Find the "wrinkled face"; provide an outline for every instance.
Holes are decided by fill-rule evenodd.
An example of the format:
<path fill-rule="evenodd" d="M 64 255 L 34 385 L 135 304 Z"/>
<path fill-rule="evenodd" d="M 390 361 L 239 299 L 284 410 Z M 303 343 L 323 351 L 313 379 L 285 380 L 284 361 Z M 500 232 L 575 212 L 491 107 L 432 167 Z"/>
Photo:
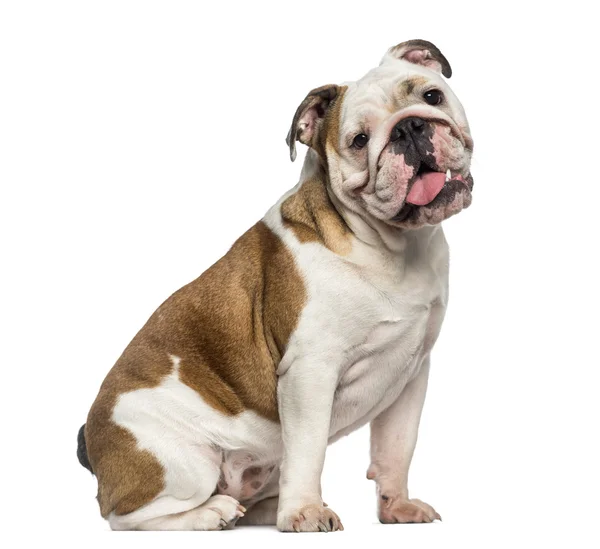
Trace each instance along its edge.
<path fill-rule="evenodd" d="M 387 59 L 382 65 L 371 71 L 359 81 L 348 84 L 342 95 L 339 117 L 339 142 L 337 147 L 329 147 L 326 152 L 331 175 L 332 190 L 341 202 L 351 210 L 374 217 L 391 225 L 406 228 L 415 228 L 427 224 L 436 224 L 470 205 L 473 180 L 469 170 L 473 144 L 464 112 L 460 103 L 441 75 L 435 70 L 400 59 Z"/>

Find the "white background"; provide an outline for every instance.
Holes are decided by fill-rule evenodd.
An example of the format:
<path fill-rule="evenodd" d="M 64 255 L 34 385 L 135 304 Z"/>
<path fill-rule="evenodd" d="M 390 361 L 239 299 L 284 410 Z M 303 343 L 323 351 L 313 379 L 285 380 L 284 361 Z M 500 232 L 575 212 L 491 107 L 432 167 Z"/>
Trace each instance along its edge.
<path fill-rule="evenodd" d="M 600 339 L 598 313 L 599 102 L 597 20 L 582 2 L 571 1 L 558 11 L 551 2 L 296 2 L 235 2 L 19 1 L 0 3 L 1 360 L 2 482 L 2 537 L 18 536 L 16 544 L 136 547 L 195 547 L 269 544 L 410 547 L 598 547 Z M 303 155 L 290 164 L 284 140 L 295 108 L 312 87 L 359 78 L 378 62 L 388 47 L 413 37 L 431 40 L 446 54 L 455 72 L 450 82 L 468 112 L 476 145 L 474 163 L 475 189 L 473 207 L 444 224 L 451 249 L 451 304 L 434 356 L 431 379 L 410 484 L 411 494 L 433 504 L 445 520 L 431 525 L 380 525 L 376 522 L 374 484 L 364 479 L 368 461 L 368 429 L 357 432 L 329 449 L 323 485 L 326 502 L 341 515 L 346 532 L 327 535 L 282 535 L 272 528 L 246 528 L 220 533 L 111 533 L 97 511 L 95 480 L 75 460 L 76 436 L 105 374 L 144 321 L 169 294 L 205 270 L 297 180 Z"/>

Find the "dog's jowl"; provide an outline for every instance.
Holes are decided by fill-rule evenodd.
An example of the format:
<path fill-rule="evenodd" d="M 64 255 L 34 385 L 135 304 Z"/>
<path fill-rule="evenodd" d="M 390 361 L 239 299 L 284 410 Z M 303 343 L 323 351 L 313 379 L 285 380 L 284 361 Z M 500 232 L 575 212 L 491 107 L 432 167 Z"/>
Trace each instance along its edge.
<path fill-rule="evenodd" d="M 470 205 L 473 180 L 469 170 L 473 143 L 463 108 L 445 80 L 451 73 L 450 65 L 437 47 L 423 40 L 411 40 L 389 49 L 380 65 L 355 82 L 323 86 L 308 93 L 296 111 L 287 141 L 294 160 L 297 140 L 309 147 L 298 184 L 278 201 L 259 222 L 242 235 L 222 259 L 162 304 L 132 341 L 104 380 L 79 437 L 78 459 L 97 476 L 99 509 L 114 530 L 218 530 L 240 524 L 276 524 L 281 531 L 332 531 L 344 529 L 339 516 L 321 500 L 321 477 L 327 445 L 370 422 L 372 458 L 366 475 L 376 483 L 380 522 L 430 522 L 440 517 L 431 506 L 408 495 L 407 480 L 430 370 L 430 353 L 440 331 L 448 298 L 448 248 L 440 223 Z"/>

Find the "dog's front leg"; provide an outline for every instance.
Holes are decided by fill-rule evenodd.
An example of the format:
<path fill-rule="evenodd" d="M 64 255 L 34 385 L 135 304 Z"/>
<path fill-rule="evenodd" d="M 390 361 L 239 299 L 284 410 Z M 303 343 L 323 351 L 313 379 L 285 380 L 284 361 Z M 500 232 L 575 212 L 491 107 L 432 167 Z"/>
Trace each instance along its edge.
<path fill-rule="evenodd" d="M 343 528 L 338 516 L 330 509 L 324 505 L 321 496 L 321 477 L 329 435 L 333 399 L 338 380 L 338 373 L 331 363 L 317 360 L 295 360 L 279 378 L 278 387 L 278 396 L 284 451 L 280 477 L 280 493 L 277 520 L 277 527 L 282 531 L 310 532 L 339 530 Z"/>
<path fill-rule="evenodd" d="M 417 499 L 409 499 L 408 490 L 408 472 L 416 444 L 419 424 L 427 387 L 429 368 L 429 357 L 422 365 L 418 375 L 408 384 L 395 402 L 371 422 L 371 463 L 366 478 L 375 480 L 377 485 L 378 513 L 379 520 L 383 523 L 400 523 L 431 522 L 440 518 L 439 514 L 429 505 Z"/>

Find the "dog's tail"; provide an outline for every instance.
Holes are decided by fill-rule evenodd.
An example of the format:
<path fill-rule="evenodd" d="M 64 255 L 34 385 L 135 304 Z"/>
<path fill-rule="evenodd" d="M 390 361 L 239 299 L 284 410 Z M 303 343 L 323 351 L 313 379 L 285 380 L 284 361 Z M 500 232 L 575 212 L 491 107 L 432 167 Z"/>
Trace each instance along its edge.
<path fill-rule="evenodd" d="M 88 457 L 84 431 L 85 427 L 85 424 L 81 426 L 81 427 L 78 433 L 77 442 L 78 440 L 77 455 L 78 459 L 81 465 L 87 469 L 93 474 L 93 471 L 90 463 Z"/>

